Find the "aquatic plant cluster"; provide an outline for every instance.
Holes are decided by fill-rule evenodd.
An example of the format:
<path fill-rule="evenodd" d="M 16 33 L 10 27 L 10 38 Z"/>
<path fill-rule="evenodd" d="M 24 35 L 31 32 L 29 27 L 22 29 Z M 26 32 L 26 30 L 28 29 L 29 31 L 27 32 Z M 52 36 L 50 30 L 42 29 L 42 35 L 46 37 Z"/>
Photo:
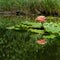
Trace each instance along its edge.
<path fill-rule="evenodd" d="M 21 21 L 20 25 L 10 26 L 12 27 L 7 27 L 6 29 L 18 30 L 22 31 L 20 30 L 25 31 L 27 31 L 33 33 L 42 35 L 41 39 L 38 39 L 36 42 L 39 44 L 43 45 L 47 43 L 47 41 L 45 40 L 49 39 L 53 39 L 60 36 L 60 23 L 55 23 L 51 22 L 47 23 L 46 21 L 46 17 L 44 16 L 38 16 L 35 20 L 35 22 L 28 21 L 22 22 Z"/>

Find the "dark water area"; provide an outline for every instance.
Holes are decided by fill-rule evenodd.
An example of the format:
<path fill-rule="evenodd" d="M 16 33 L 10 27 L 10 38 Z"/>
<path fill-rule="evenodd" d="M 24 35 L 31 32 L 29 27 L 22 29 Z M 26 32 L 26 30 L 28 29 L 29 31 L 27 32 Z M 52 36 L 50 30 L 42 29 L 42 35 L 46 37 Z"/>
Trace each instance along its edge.
<path fill-rule="evenodd" d="M 34 16 L 31 15 L 27 17 L 28 16 L 22 16 L 24 15 L 19 16 L 19 12 L 18 12 L 14 14 L 13 13 L 13 17 L 9 12 L 7 15 L 4 15 L 4 14 L 0 16 L 0 39 L 1 43 L 0 47 L 1 45 L 0 51 L 1 51 L 0 55 L 2 60 L 6 59 L 9 60 L 9 59 L 13 60 L 13 58 L 17 60 L 17 59 L 26 60 L 60 60 L 60 40 L 59 42 L 60 38 L 54 39 L 56 40 L 52 43 L 54 44 L 49 44 L 40 49 L 36 47 L 34 42 L 35 40 L 34 41 L 35 37 L 32 33 L 32 35 L 32 37 L 30 36 L 31 34 L 29 33 L 24 33 L 22 30 L 20 34 L 20 31 L 8 30 L 3 29 L 7 26 L 12 26 L 18 24 L 20 24 L 21 21 L 25 21 L 25 20 L 27 21 L 34 20 L 36 17 L 37 16 L 39 15 L 32 15 Z M 60 18 L 58 17 L 47 17 L 48 21 L 50 18 L 51 21 L 55 20 L 53 21 L 57 20 L 57 22 Z M 18 16 L 16 16 L 17 13 Z M 5 57 L 4 55 L 5 53 Z"/>

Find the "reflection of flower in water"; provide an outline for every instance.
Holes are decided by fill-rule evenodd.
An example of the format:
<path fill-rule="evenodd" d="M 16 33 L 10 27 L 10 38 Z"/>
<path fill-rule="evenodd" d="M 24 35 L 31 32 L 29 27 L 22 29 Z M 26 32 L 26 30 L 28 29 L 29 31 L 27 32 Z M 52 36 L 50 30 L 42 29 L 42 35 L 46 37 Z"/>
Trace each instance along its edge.
<path fill-rule="evenodd" d="M 44 16 L 39 16 L 35 19 L 39 22 L 45 22 L 46 21 L 46 17 Z"/>
<path fill-rule="evenodd" d="M 42 39 L 35 41 L 39 44 L 43 45 L 47 43 L 45 39 Z"/>

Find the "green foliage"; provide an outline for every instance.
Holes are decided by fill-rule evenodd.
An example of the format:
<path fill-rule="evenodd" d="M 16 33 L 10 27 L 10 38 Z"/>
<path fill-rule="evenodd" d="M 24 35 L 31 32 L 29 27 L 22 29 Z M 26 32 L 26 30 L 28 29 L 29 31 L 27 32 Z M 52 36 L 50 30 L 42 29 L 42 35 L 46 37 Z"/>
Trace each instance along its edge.
<path fill-rule="evenodd" d="M 39 1 L 35 0 L 0 0 L 0 11 L 15 11 L 19 10 L 25 12 L 27 13 L 25 14 L 43 14 L 41 13 L 45 14 L 43 13 L 44 11 L 46 15 L 47 13 L 47 15 L 50 14 L 51 15 L 56 13 L 58 13 L 56 14 L 60 16 L 60 12 L 59 14 L 60 10 L 60 0 L 37 0 Z"/>

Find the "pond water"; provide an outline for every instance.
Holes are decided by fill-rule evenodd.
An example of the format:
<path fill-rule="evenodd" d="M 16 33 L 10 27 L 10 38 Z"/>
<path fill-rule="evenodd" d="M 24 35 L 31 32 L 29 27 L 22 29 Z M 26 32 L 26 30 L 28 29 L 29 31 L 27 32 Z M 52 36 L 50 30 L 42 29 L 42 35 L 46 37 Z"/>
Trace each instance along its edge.
<path fill-rule="evenodd" d="M 6 30 L 5 27 L 10 26 L 16 25 L 17 24 L 21 24 L 19 23 L 23 20 L 24 21 L 28 20 L 29 22 L 31 19 L 32 18 L 23 17 L 23 18 L 18 16 L 16 17 L 17 16 L 12 17 L 8 17 L 4 16 L 6 17 L 0 17 L 0 55 L 2 60 L 6 60 L 4 59 L 9 60 L 60 60 L 60 40 L 59 42 L 60 38 L 59 36 L 58 40 L 53 41 L 53 42 L 52 44 L 50 40 L 50 44 L 49 42 L 48 44 L 43 46 L 39 45 L 35 42 L 37 38 L 38 40 L 40 37 L 39 33 L 37 36 L 37 34 L 33 34 L 25 31 L 20 31 L 10 30 Z"/>

